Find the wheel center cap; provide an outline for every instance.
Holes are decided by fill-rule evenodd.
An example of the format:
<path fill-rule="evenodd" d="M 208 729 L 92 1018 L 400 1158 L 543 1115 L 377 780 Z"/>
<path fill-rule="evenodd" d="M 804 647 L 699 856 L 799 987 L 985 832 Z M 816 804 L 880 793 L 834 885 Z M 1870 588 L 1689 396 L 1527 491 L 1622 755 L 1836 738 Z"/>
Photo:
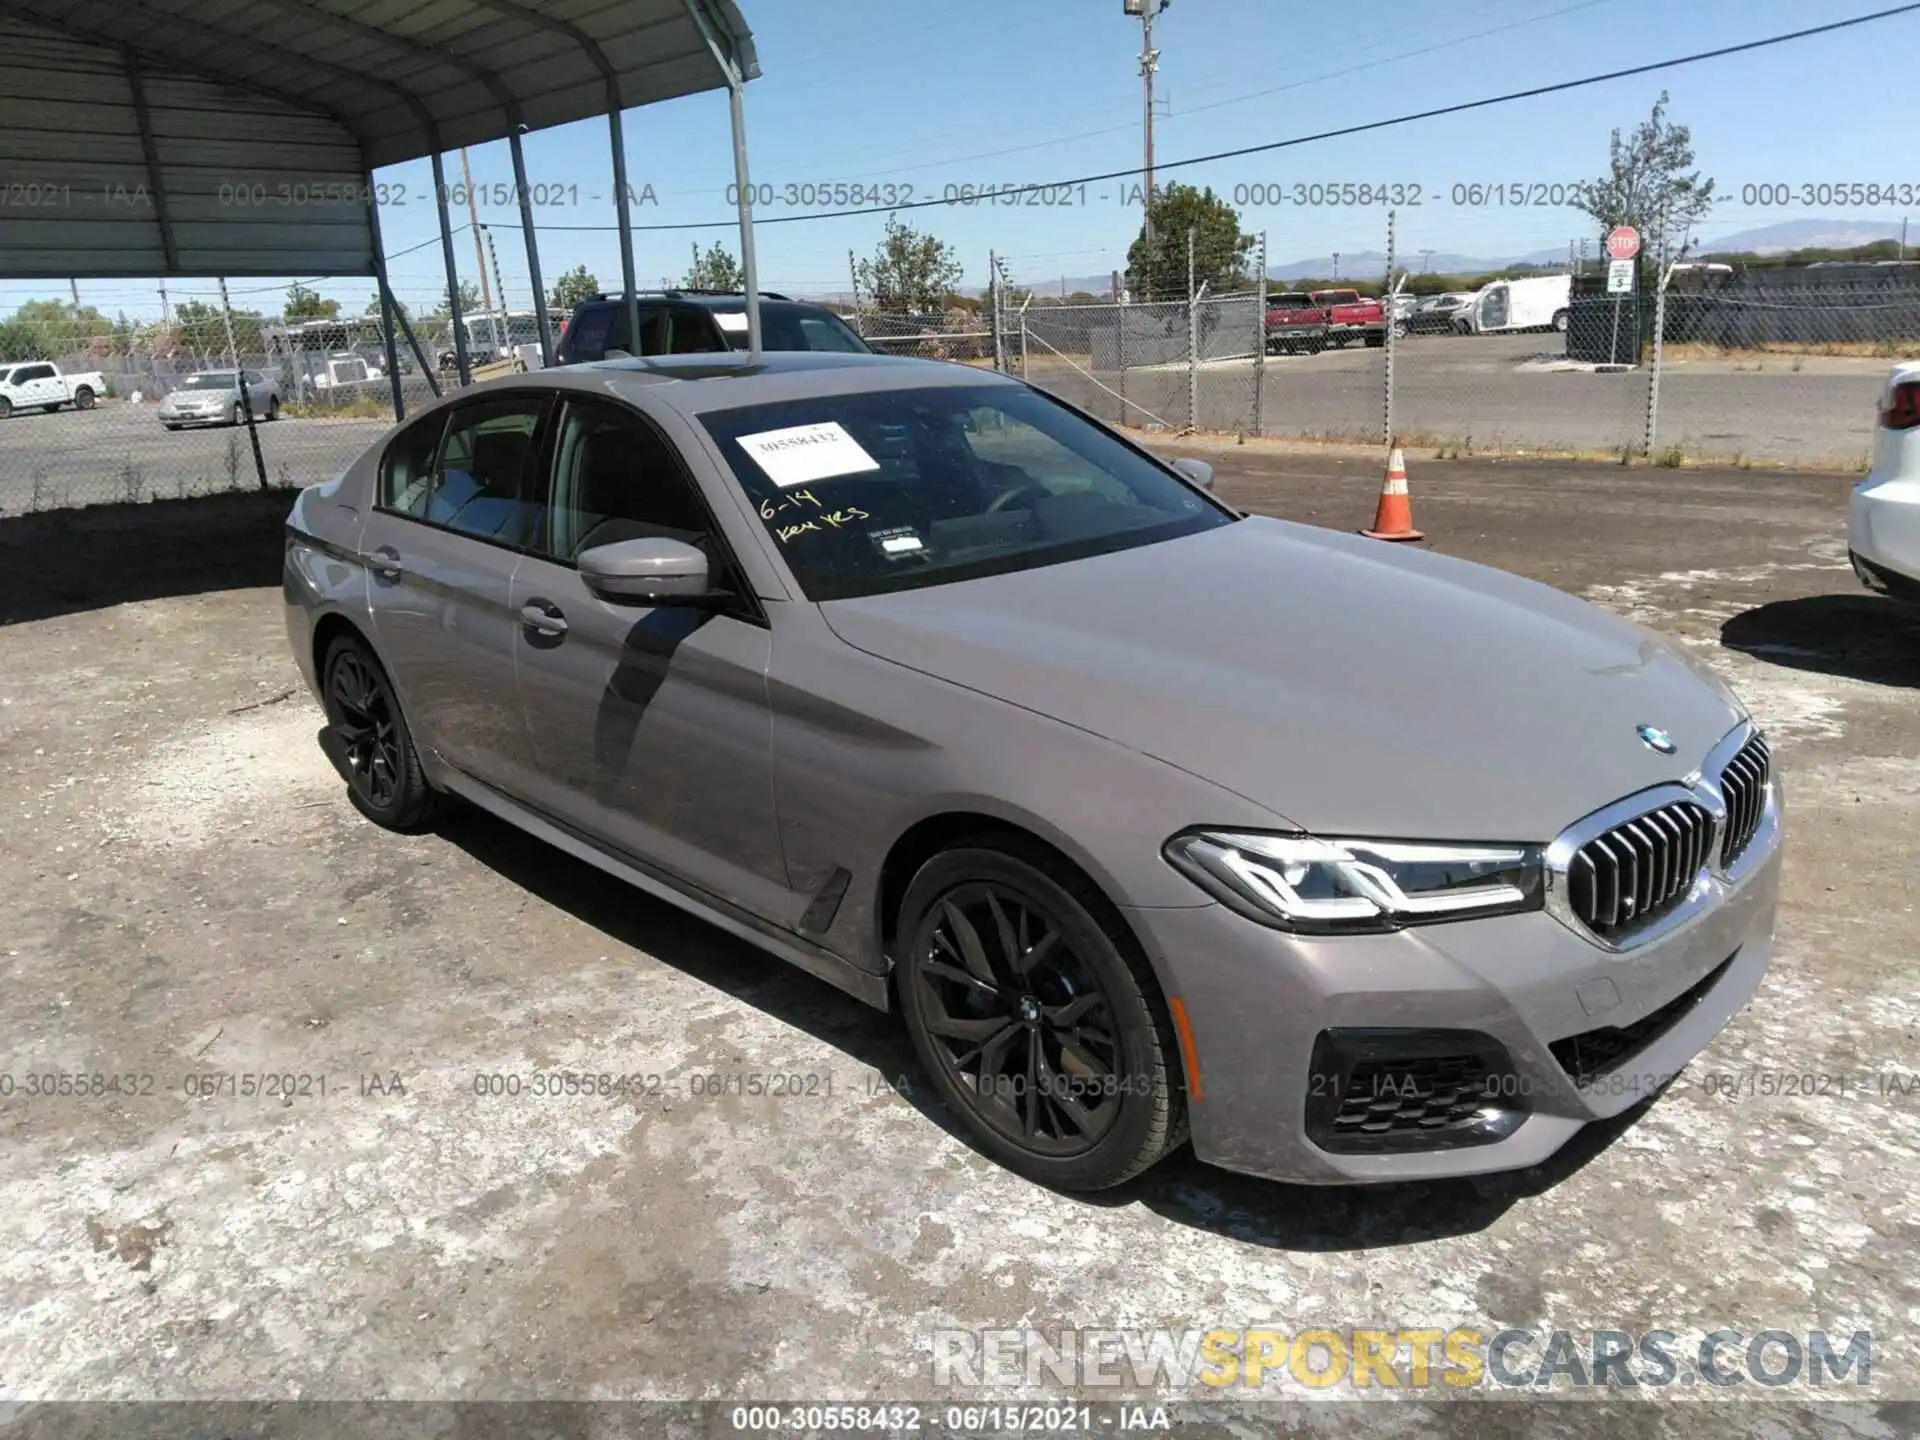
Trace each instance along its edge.
<path fill-rule="evenodd" d="M 1039 1020 L 1041 1013 L 1041 1007 L 1037 999 L 1031 996 L 1025 996 L 1020 999 L 1017 1006 L 1017 1014 L 1021 1020 L 1029 1023 Z"/>

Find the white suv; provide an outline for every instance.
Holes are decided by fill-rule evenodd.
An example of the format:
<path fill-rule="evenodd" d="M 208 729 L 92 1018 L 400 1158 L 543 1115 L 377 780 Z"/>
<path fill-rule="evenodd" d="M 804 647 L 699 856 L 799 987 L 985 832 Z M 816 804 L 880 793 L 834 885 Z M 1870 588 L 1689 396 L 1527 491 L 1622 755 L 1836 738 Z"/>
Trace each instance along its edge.
<path fill-rule="evenodd" d="M 1867 477 L 1854 488 L 1850 504 L 1849 547 L 1854 570 L 1868 588 L 1920 604 L 1920 362 L 1907 362 L 1893 368 L 1881 399 L 1872 467 Z"/>

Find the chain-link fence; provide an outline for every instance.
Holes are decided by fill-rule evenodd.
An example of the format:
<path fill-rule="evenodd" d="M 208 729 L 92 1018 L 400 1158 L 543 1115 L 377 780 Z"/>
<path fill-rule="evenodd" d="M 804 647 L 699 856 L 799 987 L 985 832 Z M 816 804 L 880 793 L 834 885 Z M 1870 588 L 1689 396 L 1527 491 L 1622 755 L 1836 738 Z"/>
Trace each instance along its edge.
<path fill-rule="evenodd" d="M 1135 304 L 1129 297 L 1044 299 L 997 282 L 982 298 L 908 315 L 856 308 L 846 317 L 876 351 L 1000 368 L 1027 377 L 1108 422 L 1162 432 L 1201 431 L 1379 444 L 1389 436 L 1444 452 L 1859 468 L 1870 453 L 1875 403 L 1891 362 L 1920 352 L 1920 264 L 1850 264 L 1746 268 L 1639 260 L 1627 289 L 1610 292 L 1603 263 L 1516 267 L 1491 275 L 1441 277 L 1399 260 L 1450 252 L 1446 233 L 1396 233 L 1384 216 L 1382 258 L 1324 279 L 1271 280 L 1242 292 Z M 445 317 L 413 316 L 393 339 L 398 375 L 376 316 L 273 319 L 198 303 L 158 322 L 57 325 L 43 301 L 31 331 L 0 321 L 0 514 L 320 480 L 350 461 L 390 424 L 396 377 L 410 411 L 457 383 L 453 333 Z M 533 312 L 497 297 L 494 310 L 465 317 L 467 348 L 476 378 L 540 364 Z"/>
<path fill-rule="evenodd" d="M 1875 399 L 1891 362 L 1920 352 L 1920 264 L 1836 265 L 1746 271 L 1641 258 L 1627 290 L 1609 293 L 1604 262 L 1518 266 L 1490 275 L 1439 277 L 1395 260 L 1447 251 L 1445 235 L 1395 236 L 1388 230 L 1382 262 L 1334 280 L 1269 281 L 1264 292 L 1142 304 L 1049 302 L 991 292 L 987 328 L 999 335 L 1004 364 L 1106 420 L 1141 427 L 1379 443 L 1389 436 L 1444 452 L 1847 468 L 1862 466 L 1871 450 Z"/>
<path fill-rule="evenodd" d="M 409 412 L 459 384 L 451 324 L 445 317 L 411 319 L 396 342 L 398 374 L 393 374 L 380 321 L 371 316 L 280 321 L 204 307 L 187 322 L 63 326 L 43 316 L 8 327 L 0 357 L 0 515 L 103 503 L 144 501 L 323 479 L 348 463 L 391 423 L 396 379 Z M 540 364 L 531 311 L 465 316 L 471 371 L 477 377 Z"/>

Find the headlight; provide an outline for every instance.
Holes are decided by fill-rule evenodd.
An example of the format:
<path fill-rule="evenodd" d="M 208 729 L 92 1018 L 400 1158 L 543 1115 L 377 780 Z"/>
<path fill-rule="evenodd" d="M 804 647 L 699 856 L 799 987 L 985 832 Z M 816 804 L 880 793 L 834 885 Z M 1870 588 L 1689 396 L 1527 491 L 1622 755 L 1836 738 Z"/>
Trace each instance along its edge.
<path fill-rule="evenodd" d="M 1168 859 L 1205 889 L 1247 917 L 1278 928 L 1311 933 L 1388 930 L 1408 925 L 1540 909 L 1544 893 L 1543 850 L 1535 845 L 1396 841 L 1354 839 L 1324 840 L 1312 836 L 1196 830 L 1174 837 L 1165 848 Z"/>

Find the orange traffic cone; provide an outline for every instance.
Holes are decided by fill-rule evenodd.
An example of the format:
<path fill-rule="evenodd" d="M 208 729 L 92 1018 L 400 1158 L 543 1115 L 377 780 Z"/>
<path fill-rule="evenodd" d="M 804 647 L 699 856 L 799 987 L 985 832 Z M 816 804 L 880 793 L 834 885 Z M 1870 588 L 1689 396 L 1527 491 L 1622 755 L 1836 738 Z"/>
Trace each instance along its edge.
<path fill-rule="evenodd" d="M 1423 533 L 1413 528 L 1408 483 L 1401 449 L 1396 443 L 1391 449 L 1384 484 L 1379 499 L 1373 526 L 1360 532 L 1367 537 L 1387 541 L 1416 541 L 1424 538 Z"/>

